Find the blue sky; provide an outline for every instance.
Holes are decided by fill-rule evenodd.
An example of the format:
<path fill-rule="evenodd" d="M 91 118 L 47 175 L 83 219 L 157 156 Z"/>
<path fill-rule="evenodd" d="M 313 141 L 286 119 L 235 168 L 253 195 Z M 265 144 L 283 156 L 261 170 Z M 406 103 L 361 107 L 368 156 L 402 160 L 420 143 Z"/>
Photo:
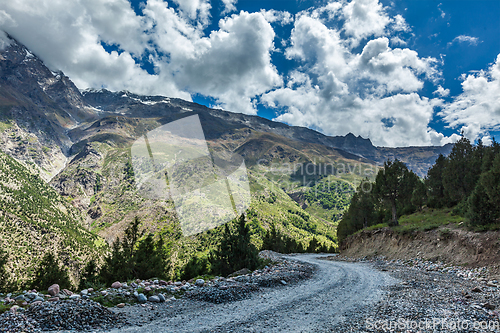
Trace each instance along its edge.
<path fill-rule="evenodd" d="M 145 1 L 99 0 L 56 2 L 48 0 L 0 1 L 0 27 L 31 49 L 53 70 L 62 70 L 81 88 L 104 88 L 183 98 L 213 107 L 260 116 L 294 125 L 309 127 L 329 135 L 344 135 L 350 132 L 372 140 L 377 146 L 440 145 L 455 141 L 462 131 L 471 140 L 483 139 L 487 143 L 500 136 L 500 0 L 409 1 L 361 0 L 324 1 L 286 0 L 269 1 L 250 0 L 149 0 Z"/>

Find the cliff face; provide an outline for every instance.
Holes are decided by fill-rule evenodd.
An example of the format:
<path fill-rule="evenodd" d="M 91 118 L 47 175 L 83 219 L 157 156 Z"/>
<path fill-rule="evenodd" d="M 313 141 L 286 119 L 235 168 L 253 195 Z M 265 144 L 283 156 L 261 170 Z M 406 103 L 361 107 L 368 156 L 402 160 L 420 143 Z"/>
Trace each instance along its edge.
<path fill-rule="evenodd" d="M 69 128 L 77 126 L 82 122 L 96 120 L 97 116 L 93 108 L 83 101 L 80 92 L 64 74 L 52 72 L 32 53 L 13 39 L 9 39 L 8 45 L 4 44 L 0 54 L 0 145 L 3 150 L 18 160 L 27 163 L 33 162 L 38 168 L 41 176 L 46 180 L 51 178 L 64 167 L 68 150 L 72 143 L 66 132 Z"/>
<path fill-rule="evenodd" d="M 387 228 L 369 231 L 362 231 L 347 238 L 341 249 L 341 255 L 355 258 L 383 256 L 389 259 L 409 259 L 420 258 L 426 260 L 442 261 L 454 265 L 463 265 L 471 267 L 490 266 L 500 274 L 500 240 L 499 242 L 500 232 L 496 231 L 481 232 L 481 233 L 469 231 L 450 225 L 427 231 L 416 231 L 405 234 L 399 233 Z"/>

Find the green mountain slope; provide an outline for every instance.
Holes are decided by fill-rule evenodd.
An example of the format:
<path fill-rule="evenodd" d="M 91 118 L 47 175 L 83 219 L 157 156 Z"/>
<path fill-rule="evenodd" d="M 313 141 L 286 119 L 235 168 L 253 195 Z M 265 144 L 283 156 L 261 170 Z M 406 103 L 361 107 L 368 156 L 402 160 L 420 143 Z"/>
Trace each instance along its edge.
<path fill-rule="evenodd" d="M 25 282 L 45 252 L 50 251 L 56 253 L 60 261 L 69 268 L 73 278 L 77 278 L 77 273 L 85 262 L 91 257 L 97 257 L 107 248 L 104 241 L 84 228 L 80 212 L 76 209 L 54 189 L 48 185 L 34 172 L 1 151 L 0 153 L 0 245 L 8 252 L 10 259 L 9 266 L 12 277 L 21 282 Z"/>

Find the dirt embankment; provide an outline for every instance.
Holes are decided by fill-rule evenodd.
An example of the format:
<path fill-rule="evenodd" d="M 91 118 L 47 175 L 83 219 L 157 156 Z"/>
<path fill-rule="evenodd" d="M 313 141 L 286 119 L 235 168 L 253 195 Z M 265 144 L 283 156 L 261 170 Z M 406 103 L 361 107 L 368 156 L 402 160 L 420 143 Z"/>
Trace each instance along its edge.
<path fill-rule="evenodd" d="M 493 231 L 477 233 L 450 226 L 445 226 L 429 231 L 417 231 L 405 233 L 400 233 L 387 228 L 370 231 L 362 231 L 347 238 L 341 246 L 341 255 L 355 258 L 379 256 L 384 256 L 388 259 L 406 259 L 421 258 L 426 260 L 441 261 L 453 265 L 462 265 L 470 267 L 489 266 L 491 272 L 500 273 L 500 231 Z"/>

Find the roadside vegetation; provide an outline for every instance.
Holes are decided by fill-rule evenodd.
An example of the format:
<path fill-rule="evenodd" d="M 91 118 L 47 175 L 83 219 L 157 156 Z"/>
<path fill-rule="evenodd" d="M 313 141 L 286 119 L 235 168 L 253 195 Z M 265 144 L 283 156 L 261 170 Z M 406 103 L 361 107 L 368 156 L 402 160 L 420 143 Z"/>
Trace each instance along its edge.
<path fill-rule="evenodd" d="M 491 146 L 484 146 L 480 140 L 475 146 L 467 138 L 462 138 L 454 146 L 448 158 L 440 155 L 424 180 L 420 179 L 400 161 L 387 161 L 373 183 L 367 180 L 361 183 L 353 197 L 351 204 L 338 226 L 338 237 L 340 242 L 361 229 L 376 229 L 390 226 L 394 231 L 404 232 L 435 229 L 442 225 L 453 224 L 468 226 L 471 230 L 480 231 L 500 229 L 500 146 L 495 140 Z"/>

